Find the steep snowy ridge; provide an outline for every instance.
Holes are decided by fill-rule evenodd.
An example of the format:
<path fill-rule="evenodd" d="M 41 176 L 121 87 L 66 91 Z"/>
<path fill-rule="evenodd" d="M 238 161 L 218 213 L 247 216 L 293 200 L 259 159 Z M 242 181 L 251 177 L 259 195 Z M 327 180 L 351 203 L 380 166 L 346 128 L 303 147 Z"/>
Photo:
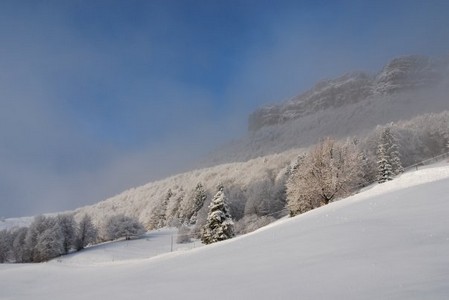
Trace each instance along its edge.
<path fill-rule="evenodd" d="M 373 186 L 369 190 L 296 217 L 282 220 L 248 235 L 196 249 L 143 259 L 129 260 L 129 255 L 122 261 L 90 265 L 88 260 L 82 260 L 83 252 L 79 253 L 76 261 L 36 264 L 0 265 L 0 298 L 13 300 L 26 299 L 92 299 L 100 297 L 106 299 L 213 299 L 438 299 L 447 299 L 449 288 L 447 281 L 449 277 L 449 222 L 447 216 L 449 209 L 449 167 L 446 162 L 438 166 L 404 174 L 391 182 Z M 91 249 L 84 255 L 92 256 L 95 249 Z M 103 245 L 98 252 L 107 254 Z M 146 243 L 151 244 L 151 238 Z"/>
<path fill-rule="evenodd" d="M 266 126 L 277 125 L 331 108 L 336 108 L 368 100 L 372 96 L 391 96 L 401 92 L 413 91 L 425 88 L 432 88 L 439 84 L 447 74 L 449 63 L 448 59 L 433 59 L 422 56 L 407 56 L 394 59 L 389 63 L 376 75 L 372 75 L 361 72 L 348 73 L 336 79 L 323 81 L 319 83 L 310 90 L 284 103 L 260 108 L 249 116 L 249 129 L 254 132 Z"/>
<path fill-rule="evenodd" d="M 355 73 L 348 73 L 336 79 L 332 80 L 323 81 L 319 83 L 312 89 L 299 96 L 292 99 L 282 104 L 278 105 L 263 107 L 253 113 L 249 117 L 249 130 L 255 131 L 263 127 L 273 125 L 280 124 L 329 108 L 334 108 L 339 107 L 345 104 L 355 103 L 364 99 L 372 94 L 373 89 L 372 85 L 373 81 L 371 76 L 361 72 Z"/>
<path fill-rule="evenodd" d="M 348 73 L 338 78 L 320 82 L 312 89 L 286 102 L 260 108 L 249 116 L 249 130 L 246 136 L 224 145 L 210 155 L 206 163 L 211 164 L 240 161 L 245 161 L 252 158 L 282 152 L 293 148 L 308 147 L 326 136 L 342 137 L 353 136 L 362 137 L 376 126 L 410 119 L 426 113 L 433 113 L 449 110 L 449 58 L 436 59 L 419 56 L 407 56 L 392 60 L 376 76 L 360 72 Z"/>
<path fill-rule="evenodd" d="M 376 77 L 374 81 L 374 87 L 373 92 L 376 94 L 392 94 L 404 91 L 425 88 L 431 88 L 440 83 L 447 77 L 448 73 L 449 60 L 441 58 L 439 60 L 421 56 L 407 56 L 394 59 L 388 64 L 384 68 Z"/>

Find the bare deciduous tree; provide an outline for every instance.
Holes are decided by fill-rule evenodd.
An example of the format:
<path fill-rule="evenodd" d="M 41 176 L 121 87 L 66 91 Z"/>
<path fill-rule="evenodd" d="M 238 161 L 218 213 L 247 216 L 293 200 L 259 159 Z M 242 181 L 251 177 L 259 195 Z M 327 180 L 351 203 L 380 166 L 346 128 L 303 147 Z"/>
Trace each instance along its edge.
<path fill-rule="evenodd" d="M 81 250 L 89 244 L 90 244 L 94 243 L 97 239 L 98 232 L 94 225 L 93 225 L 91 217 L 89 215 L 85 214 L 78 225 L 77 231 L 77 235 L 75 245 L 77 250 Z"/>
<path fill-rule="evenodd" d="M 350 194 L 359 183 L 362 175 L 362 156 L 356 145 L 352 141 L 338 142 L 331 138 L 326 138 L 319 144 L 314 147 L 311 151 L 300 158 L 297 165 L 294 169 L 290 178 L 287 183 L 287 197 L 288 201 L 287 205 L 292 216 L 315 208 L 327 204 L 337 198 Z"/>

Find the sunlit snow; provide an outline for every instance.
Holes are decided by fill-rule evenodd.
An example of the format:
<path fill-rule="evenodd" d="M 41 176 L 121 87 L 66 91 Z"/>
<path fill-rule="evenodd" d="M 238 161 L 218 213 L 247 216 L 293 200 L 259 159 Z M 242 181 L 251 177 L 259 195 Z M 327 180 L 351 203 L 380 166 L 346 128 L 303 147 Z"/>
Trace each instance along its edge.
<path fill-rule="evenodd" d="M 166 254 L 153 256 L 153 250 L 160 246 L 155 236 L 153 248 L 151 236 L 128 244 L 132 245 L 128 254 L 124 249 L 127 242 L 106 244 L 79 253 L 75 255 L 40 264 L 0 264 L 0 299 L 125 299 L 408 299 L 447 299 L 449 295 L 449 217 L 449 164 L 445 164 L 405 174 L 390 182 L 375 186 L 354 196 L 290 219 L 284 219 L 250 234 L 222 242 L 185 251 L 170 252 L 169 242 L 165 240 Z M 137 250 L 139 244 L 144 245 L 149 256 L 142 255 L 142 248 Z M 120 253 L 116 258 L 112 260 L 111 253 Z M 167 230 L 165 238 L 171 235 Z"/>

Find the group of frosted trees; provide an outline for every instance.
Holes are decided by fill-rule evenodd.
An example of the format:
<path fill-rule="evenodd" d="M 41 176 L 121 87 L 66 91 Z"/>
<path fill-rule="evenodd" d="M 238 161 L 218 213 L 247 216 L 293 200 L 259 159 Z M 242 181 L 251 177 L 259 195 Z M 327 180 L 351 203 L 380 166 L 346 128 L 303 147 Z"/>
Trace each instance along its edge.
<path fill-rule="evenodd" d="M 404 171 L 401 162 L 398 144 L 389 127 L 386 127 L 381 133 L 378 140 L 377 153 L 377 172 L 373 172 L 373 167 L 360 147 L 358 140 L 337 141 L 330 138 L 325 139 L 308 152 L 300 156 L 292 171 L 291 175 L 287 183 L 287 195 L 288 201 L 287 205 L 291 216 L 297 215 L 327 204 L 332 201 L 349 195 L 361 187 L 370 183 L 375 179 L 380 183 L 391 180 L 397 175 Z"/>
<path fill-rule="evenodd" d="M 184 216 L 183 214 L 184 223 L 179 227 L 177 242 L 182 243 L 189 242 L 192 234 L 200 238 L 204 244 L 209 244 L 229 239 L 235 236 L 234 225 L 225 193 L 222 185 L 218 186 L 218 191 L 213 198 L 207 208 L 208 210 L 207 217 L 204 224 L 200 224 L 198 235 L 191 231 L 189 227 L 197 225 L 198 212 L 202 209 L 207 198 L 206 192 L 200 183 L 196 187 L 192 198 L 188 205 L 190 208 Z"/>
<path fill-rule="evenodd" d="M 207 198 L 207 194 L 202 184 L 198 183 L 192 192 L 186 194 L 182 188 L 178 191 L 175 192 L 171 189 L 169 189 L 164 197 L 153 210 L 149 220 L 147 224 L 147 228 L 152 229 L 156 229 L 168 226 L 173 226 L 178 227 L 182 225 L 189 226 L 197 224 L 198 215 L 204 204 Z"/>
<path fill-rule="evenodd" d="M 72 214 L 62 214 L 55 216 L 37 216 L 29 227 L 14 228 L 9 230 L 4 230 L 0 231 L 0 263 L 9 262 L 23 263 L 32 262 L 43 262 L 59 256 L 67 254 L 73 251 L 79 251 L 83 249 L 88 245 L 93 245 L 99 241 L 114 240 L 121 238 L 128 239 L 139 236 L 146 232 L 142 224 L 135 218 L 122 215 L 115 215 L 107 218 L 100 231 L 95 227 L 90 216 L 84 215 L 77 223 Z"/>
<path fill-rule="evenodd" d="M 219 181 L 212 186 L 220 185 L 224 187 L 222 191 L 225 195 L 227 205 L 235 223 L 234 230 L 237 235 L 252 231 L 273 221 L 284 211 L 286 201 L 285 188 L 285 183 L 289 173 L 287 166 L 281 165 L 276 171 L 264 170 L 264 174 L 257 175 L 257 180 L 251 181 L 244 185 L 237 181 L 229 180 Z M 209 184 L 208 188 L 200 182 L 190 190 L 185 187 L 177 185 L 167 189 L 167 191 L 151 212 L 148 220 L 145 224 L 147 229 L 156 229 L 168 226 L 179 228 L 177 239 L 179 243 L 188 242 L 192 238 L 201 238 L 202 230 L 207 221 L 210 203 L 218 191 Z"/>
<path fill-rule="evenodd" d="M 75 222 L 73 215 L 69 214 L 63 214 L 55 216 L 37 216 L 29 227 L 16 228 L 9 230 L 4 230 L 0 232 L 0 262 L 15 262 L 19 263 L 30 262 L 42 262 L 69 253 L 72 249 L 78 251 L 90 244 L 95 242 L 97 238 L 97 231 L 88 215 L 84 216 L 79 223 Z"/>
<path fill-rule="evenodd" d="M 225 179 L 221 181 L 225 187 L 224 191 L 227 197 L 227 202 L 235 223 L 234 229 L 237 234 L 246 233 L 269 223 L 284 215 L 288 211 L 293 215 L 321 206 L 350 194 L 371 183 L 389 181 L 403 171 L 402 165 L 407 167 L 449 151 L 449 112 L 423 115 L 410 120 L 379 126 L 357 139 L 339 140 L 328 138 L 300 156 L 292 166 L 280 165 L 263 168 L 248 169 L 248 172 L 257 172 L 259 176 L 252 176 L 252 181 L 234 180 L 230 170 L 226 171 Z M 196 187 L 177 183 L 167 193 L 153 212 L 150 223 L 149 229 L 171 226 L 182 227 L 180 240 L 188 241 L 189 236 L 200 238 L 201 231 L 208 218 L 208 205 L 216 191 L 213 187 L 217 184 L 205 181 Z"/>

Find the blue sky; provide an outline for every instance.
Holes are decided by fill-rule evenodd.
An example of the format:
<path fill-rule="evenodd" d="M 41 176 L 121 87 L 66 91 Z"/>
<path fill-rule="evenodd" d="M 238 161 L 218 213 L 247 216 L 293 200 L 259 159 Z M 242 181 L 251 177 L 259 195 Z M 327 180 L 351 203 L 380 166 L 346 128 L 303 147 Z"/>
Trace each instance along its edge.
<path fill-rule="evenodd" d="M 320 79 L 331 78 L 345 72 L 358 70 L 377 71 L 391 58 L 405 54 L 447 55 L 449 48 L 449 1 L 231 1 L 155 1 L 6 1 L 0 3 L 0 216 L 11 217 L 66 210 L 102 200 L 123 190 L 188 168 L 204 154 L 229 140 L 245 135 L 247 114 L 259 106 L 287 99 L 309 88 Z"/>

